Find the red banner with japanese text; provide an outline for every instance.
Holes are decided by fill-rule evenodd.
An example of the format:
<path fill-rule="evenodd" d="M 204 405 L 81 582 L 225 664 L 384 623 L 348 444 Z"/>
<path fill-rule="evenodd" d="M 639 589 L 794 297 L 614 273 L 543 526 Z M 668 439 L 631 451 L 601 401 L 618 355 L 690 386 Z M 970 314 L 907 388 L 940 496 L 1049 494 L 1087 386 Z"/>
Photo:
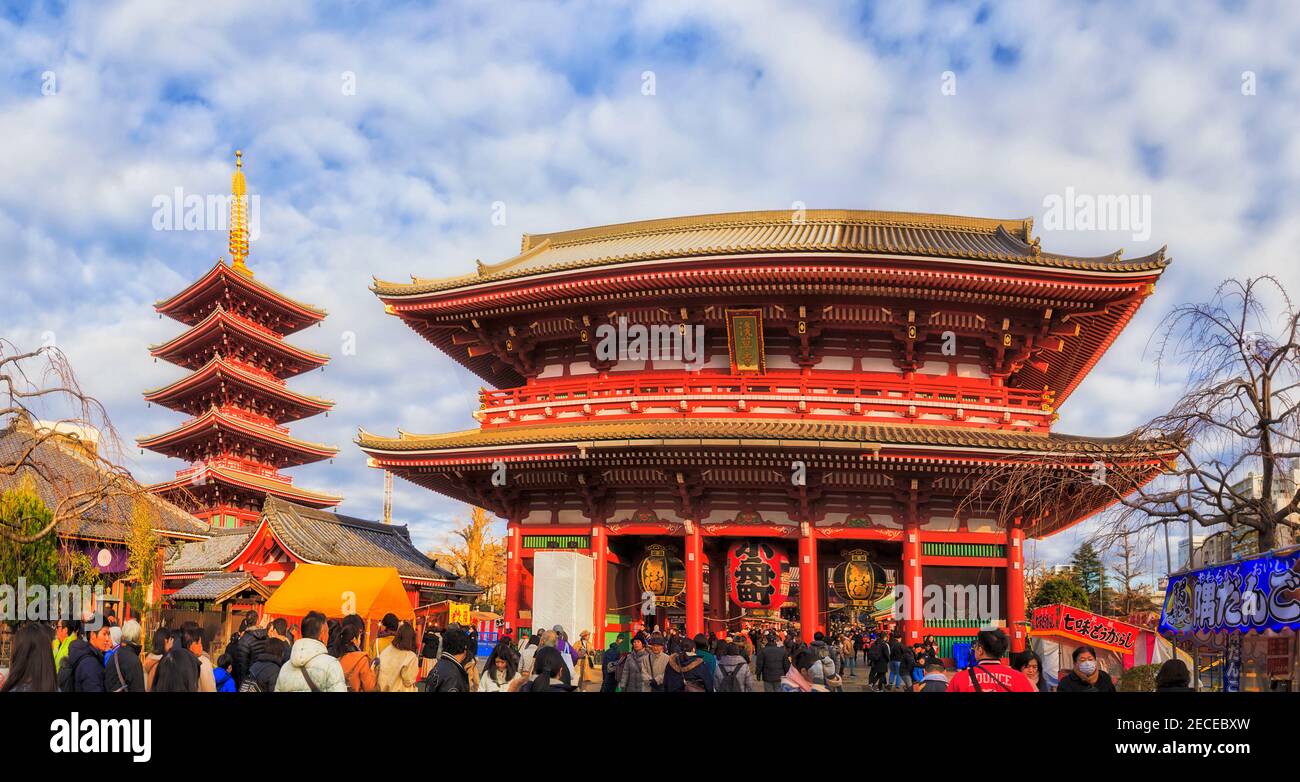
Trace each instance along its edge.
<path fill-rule="evenodd" d="M 1132 654 L 1139 634 L 1139 628 L 1121 621 L 1101 616 L 1084 610 L 1061 604 L 1054 604 L 1035 609 L 1032 619 L 1032 634 L 1039 636 L 1053 636 L 1126 654 Z"/>

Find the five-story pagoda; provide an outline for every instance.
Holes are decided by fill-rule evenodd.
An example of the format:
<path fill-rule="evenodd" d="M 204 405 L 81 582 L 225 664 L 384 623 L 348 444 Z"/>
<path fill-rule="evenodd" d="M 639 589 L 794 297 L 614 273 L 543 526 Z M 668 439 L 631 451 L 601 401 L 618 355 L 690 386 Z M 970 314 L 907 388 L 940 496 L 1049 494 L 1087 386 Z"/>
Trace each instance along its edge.
<path fill-rule="evenodd" d="M 190 327 L 176 338 L 151 348 L 151 355 L 190 371 L 170 385 L 145 393 L 145 400 L 191 416 L 172 431 L 137 439 L 140 447 L 189 461 L 191 466 L 178 472 L 175 479 L 150 487 L 216 527 L 228 528 L 256 523 L 268 494 L 314 508 L 334 507 L 342 497 L 298 487 L 280 469 L 332 458 L 338 448 L 294 438 L 284 424 L 328 411 L 334 403 L 288 389 L 286 379 L 325 365 L 329 357 L 290 345 L 284 338 L 326 318 L 325 311 L 289 298 L 257 281 L 248 265 L 248 202 L 241 153 L 237 151 L 230 210 L 229 266 L 221 258 L 207 274 L 181 292 L 154 305 L 157 311 Z"/>
<path fill-rule="evenodd" d="M 656 608 L 694 635 L 756 617 L 797 621 L 805 638 L 837 619 L 859 619 L 886 604 L 884 584 L 909 586 L 899 628 L 909 644 L 934 634 L 945 655 L 991 619 L 1009 628 L 1016 649 L 1026 643 L 1022 542 L 1057 532 L 1114 500 L 1104 489 L 1002 518 L 977 490 L 984 478 L 1016 459 L 1122 460 L 1153 476 L 1165 466 L 1161 460 L 1135 457 L 1131 441 L 1054 434 L 1055 408 L 1067 399 L 1151 293 L 1167 263 L 1163 250 L 1142 258 L 1064 256 L 1041 250 L 1030 221 L 846 210 L 686 216 L 524 237 L 519 255 L 456 277 L 373 285 L 388 311 L 495 388 L 482 390 L 477 429 L 447 434 L 380 436 L 362 431 L 357 442 L 375 465 L 437 492 L 491 509 L 508 522 L 507 622 L 532 628 L 540 552 L 561 549 L 591 558 L 591 624 L 601 641 L 638 624 L 643 591 L 660 595 Z M 925 615 L 924 596 L 973 585 L 998 596 L 988 616 Z M 701 356 L 635 348 L 641 337 L 667 342 L 702 328 Z"/>

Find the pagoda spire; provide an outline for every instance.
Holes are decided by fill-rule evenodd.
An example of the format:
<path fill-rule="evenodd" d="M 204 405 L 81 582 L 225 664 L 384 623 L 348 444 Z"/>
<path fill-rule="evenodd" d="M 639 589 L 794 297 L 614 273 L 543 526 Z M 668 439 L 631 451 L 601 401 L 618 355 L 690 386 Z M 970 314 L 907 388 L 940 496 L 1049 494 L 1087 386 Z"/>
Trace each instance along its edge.
<path fill-rule="evenodd" d="M 242 150 L 235 150 L 236 168 L 232 176 L 232 196 L 230 204 L 229 237 L 229 248 L 233 269 L 251 277 L 254 273 L 244 264 L 249 248 L 247 217 L 247 189 L 246 182 L 242 169 Z"/>

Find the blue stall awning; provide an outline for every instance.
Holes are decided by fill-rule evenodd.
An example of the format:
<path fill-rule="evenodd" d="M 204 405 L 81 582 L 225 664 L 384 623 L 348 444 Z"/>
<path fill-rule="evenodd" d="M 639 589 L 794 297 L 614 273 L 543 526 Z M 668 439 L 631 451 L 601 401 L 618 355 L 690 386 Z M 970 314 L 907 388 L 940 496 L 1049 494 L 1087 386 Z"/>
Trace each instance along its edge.
<path fill-rule="evenodd" d="M 1163 634 L 1220 633 L 1238 633 L 1291 630 L 1300 632 L 1300 546 L 1261 554 L 1229 563 L 1170 576 L 1163 605 L 1159 631 Z"/>

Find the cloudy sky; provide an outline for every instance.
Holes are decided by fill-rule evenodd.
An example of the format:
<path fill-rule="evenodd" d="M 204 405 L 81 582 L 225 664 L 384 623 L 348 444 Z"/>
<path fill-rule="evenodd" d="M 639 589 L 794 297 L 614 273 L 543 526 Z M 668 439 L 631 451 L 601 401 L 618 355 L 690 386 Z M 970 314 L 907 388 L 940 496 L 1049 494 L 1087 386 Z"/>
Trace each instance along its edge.
<path fill-rule="evenodd" d="M 359 425 L 378 433 L 469 429 L 478 381 L 390 317 L 367 289 L 372 280 L 455 274 L 517 253 L 521 234 L 680 214 L 791 207 L 887 209 L 1016 218 L 1033 215 L 1045 249 L 1069 253 L 1142 255 L 1168 243 L 1174 262 L 1152 300 L 1062 411 L 1058 431 L 1097 435 L 1120 434 L 1169 403 L 1179 391 L 1177 371 L 1157 375 L 1144 351 L 1155 323 L 1175 303 L 1203 299 L 1222 277 L 1272 272 L 1299 290 L 1300 102 L 1300 11 L 1268 3 L 991 3 L 713 2 L 397 3 L 380 12 L 362 3 L 0 2 L 0 238 L 0 334 L 24 346 L 55 339 L 127 439 L 172 428 L 181 417 L 143 403 L 140 392 L 179 377 L 179 369 L 152 361 L 145 348 L 181 330 L 152 311 L 152 302 L 181 290 L 228 251 L 221 232 L 155 230 L 156 196 L 227 193 L 233 149 L 243 148 L 251 191 L 260 197 L 260 231 L 249 262 L 260 280 L 331 312 L 324 324 L 294 337 L 296 344 L 335 356 L 326 370 L 294 381 L 295 389 L 336 399 L 335 412 L 294 426 L 296 435 L 341 446 L 337 461 L 295 469 L 297 483 L 345 493 L 343 512 L 375 519 L 382 508 L 382 480 L 351 442 Z M 1150 222 L 1118 230 L 1047 230 L 1044 199 L 1076 192 L 1150 197 Z M 399 480 L 394 511 L 430 546 L 466 509 Z M 181 464 L 133 450 L 131 467 L 143 481 L 163 479 Z M 1040 560 L 1065 558 L 1087 527 L 1036 544 Z M 492 222 L 496 202 L 504 205 L 504 226 Z"/>

